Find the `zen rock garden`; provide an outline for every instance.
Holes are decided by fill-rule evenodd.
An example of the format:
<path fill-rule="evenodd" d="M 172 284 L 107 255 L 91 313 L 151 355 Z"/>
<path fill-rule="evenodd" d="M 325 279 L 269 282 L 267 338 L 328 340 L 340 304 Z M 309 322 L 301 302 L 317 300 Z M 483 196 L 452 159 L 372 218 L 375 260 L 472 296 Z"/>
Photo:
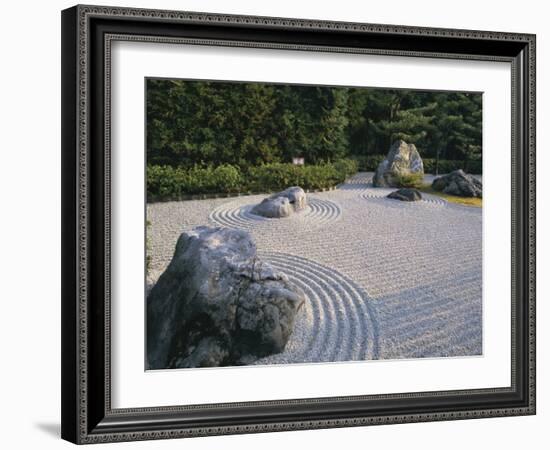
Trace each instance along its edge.
<path fill-rule="evenodd" d="M 200 226 L 179 236 L 173 259 L 151 291 L 147 301 L 147 348 L 149 369 L 168 368 L 205 367 L 248 364 L 260 357 L 281 352 L 284 348 L 292 332 L 296 313 L 305 301 L 303 293 L 287 281 L 287 277 L 257 257 L 256 248 L 251 236 L 246 231 Z"/>
<path fill-rule="evenodd" d="M 483 354 L 483 222 L 482 173 L 484 153 L 483 126 L 483 93 L 375 87 L 164 78 L 146 79 L 146 223 L 145 228 L 146 370 L 254 365 L 277 365 L 473 356 Z M 302 383 L 312 383 L 315 370 L 304 370 Z M 256 370 L 258 384 L 265 383 L 264 370 Z M 283 390 L 296 380 L 282 381 L 277 380 Z M 141 298 L 134 298 L 134 305 L 140 309 Z"/>
<path fill-rule="evenodd" d="M 205 216 L 201 211 L 211 211 L 227 199 L 197 200 L 183 212 L 171 209 L 184 202 L 175 202 L 166 207 L 149 206 L 148 216 L 163 223 L 161 242 L 177 239 L 174 252 L 163 246 L 166 262 L 147 297 L 147 368 L 154 369 L 227 366 L 231 365 L 300 362 L 306 357 L 316 361 L 346 360 L 385 357 L 418 357 L 417 344 L 422 341 L 428 356 L 478 354 L 481 350 L 481 308 L 476 299 L 480 298 L 481 278 L 470 275 L 457 286 L 453 268 L 462 266 L 481 277 L 481 213 L 455 208 L 427 208 L 426 198 L 436 198 L 413 187 L 402 187 L 403 180 L 424 180 L 424 165 L 416 146 L 400 140 L 393 143 L 372 177 L 360 173 L 334 191 L 311 194 L 310 207 L 320 200 L 338 205 L 342 220 L 323 230 L 285 219 L 298 214 L 308 208 L 308 199 L 302 187 L 293 186 L 264 198 L 258 195 L 233 199 L 254 215 L 275 220 L 253 222 L 256 228 L 238 229 L 241 222 L 216 223 L 216 215 Z M 433 179 L 432 189 L 449 195 L 482 198 L 482 181 L 460 170 Z M 435 278 L 413 261 L 421 253 L 437 262 L 438 274 Z M 418 314 L 413 306 L 424 295 L 431 299 L 433 291 L 447 300 L 436 308 L 433 299 Z M 470 329 L 469 334 L 460 340 L 453 334 L 433 334 L 432 330 L 446 330 L 441 322 L 450 321 L 452 330 Z M 359 304 L 371 302 L 361 285 L 384 300 L 369 306 L 378 312 L 373 317 Z M 443 245 L 461 249 L 458 253 L 434 251 L 427 236 L 433 236 Z M 389 199 L 411 204 L 415 212 L 396 201 L 389 209 L 390 201 L 368 202 L 368 198 Z M 266 259 L 258 255 L 257 244 L 276 255 Z M 407 229 L 407 240 L 397 242 L 392 236 Z M 187 230 L 182 233 L 177 217 L 187 217 Z M 416 336 L 428 323 L 430 328 L 419 342 Z M 395 345 L 396 339 L 414 343 L 411 347 Z M 415 280 L 418 286 L 400 285 L 403 280 Z M 397 266 L 408 276 L 392 276 Z M 349 329 L 351 323 L 357 330 L 352 342 Z M 447 232 L 441 233 L 439 222 L 447 224 Z M 296 260 L 294 255 L 303 255 L 305 259 Z M 161 220 L 153 214 L 166 214 Z"/>

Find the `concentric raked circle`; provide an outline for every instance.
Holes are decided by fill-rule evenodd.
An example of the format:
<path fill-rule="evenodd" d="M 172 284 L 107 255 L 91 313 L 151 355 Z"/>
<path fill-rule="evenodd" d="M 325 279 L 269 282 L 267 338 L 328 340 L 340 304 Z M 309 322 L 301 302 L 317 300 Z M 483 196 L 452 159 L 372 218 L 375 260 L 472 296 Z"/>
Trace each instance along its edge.
<path fill-rule="evenodd" d="M 369 298 L 365 291 L 348 278 L 334 270 L 302 257 L 280 253 L 260 253 L 261 259 L 269 263 L 276 269 L 285 274 L 292 283 L 305 294 L 306 302 L 297 314 L 293 335 L 287 344 L 284 352 L 261 359 L 255 364 L 276 364 L 368 360 L 378 359 L 378 334 L 376 324 L 369 306 Z"/>
<path fill-rule="evenodd" d="M 308 197 L 308 206 L 303 210 L 285 218 L 266 218 L 252 213 L 251 210 L 261 199 L 253 203 L 248 199 L 241 199 L 223 204 L 216 208 L 211 212 L 209 217 L 212 222 L 230 228 L 236 228 L 247 229 L 265 224 L 269 224 L 270 226 L 296 224 L 304 225 L 308 227 L 317 227 L 326 225 L 339 219 L 341 215 L 341 209 L 337 204 L 331 201 L 323 199 Z"/>
<path fill-rule="evenodd" d="M 387 198 L 388 195 L 396 190 L 396 188 L 371 188 L 365 190 L 361 193 L 361 197 L 368 199 L 374 199 L 380 201 L 388 201 L 387 205 L 396 205 L 418 206 L 416 205 L 439 207 L 445 206 L 448 203 L 443 199 L 422 193 L 422 200 L 414 202 L 408 202 Z"/>

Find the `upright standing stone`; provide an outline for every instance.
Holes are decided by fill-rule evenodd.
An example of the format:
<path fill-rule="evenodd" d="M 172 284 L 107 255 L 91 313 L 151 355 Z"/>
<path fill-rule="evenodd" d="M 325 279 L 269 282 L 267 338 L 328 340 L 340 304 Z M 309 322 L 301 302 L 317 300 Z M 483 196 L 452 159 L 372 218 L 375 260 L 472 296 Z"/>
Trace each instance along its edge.
<path fill-rule="evenodd" d="M 398 140 L 392 144 L 386 157 L 379 165 L 373 177 L 373 185 L 377 187 L 399 187 L 397 182 L 400 176 L 413 175 L 417 174 L 419 177 L 423 177 L 424 173 L 423 162 L 414 144 L 408 144 L 402 140 Z"/>

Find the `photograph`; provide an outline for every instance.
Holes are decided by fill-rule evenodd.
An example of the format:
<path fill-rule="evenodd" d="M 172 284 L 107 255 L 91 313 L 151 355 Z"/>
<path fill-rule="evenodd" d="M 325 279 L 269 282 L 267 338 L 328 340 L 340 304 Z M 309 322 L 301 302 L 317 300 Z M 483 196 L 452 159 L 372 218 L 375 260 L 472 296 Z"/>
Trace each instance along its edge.
<path fill-rule="evenodd" d="M 145 303 L 145 370 L 261 365 L 275 365 L 432 358 L 481 357 L 483 353 L 483 93 L 365 86 L 337 86 L 151 77 L 144 80 L 145 110 L 146 199 L 144 227 Z"/>

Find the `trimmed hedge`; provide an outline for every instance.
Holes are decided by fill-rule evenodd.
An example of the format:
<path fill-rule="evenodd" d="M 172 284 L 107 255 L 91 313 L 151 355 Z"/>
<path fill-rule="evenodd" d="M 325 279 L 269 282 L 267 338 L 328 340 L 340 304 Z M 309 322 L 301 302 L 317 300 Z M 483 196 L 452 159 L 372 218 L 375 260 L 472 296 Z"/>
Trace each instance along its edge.
<path fill-rule="evenodd" d="M 441 160 L 440 158 L 438 169 L 439 174 L 449 173 L 458 169 L 462 169 L 471 174 L 482 174 L 482 160 L 473 160 L 465 162 L 460 160 Z M 360 171 L 365 171 L 370 172 L 375 171 L 380 163 L 385 157 L 385 155 L 372 155 L 366 156 L 360 155 L 356 155 L 352 157 L 357 163 Z M 424 171 L 431 174 L 435 173 L 435 158 L 423 158 Z"/>
<path fill-rule="evenodd" d="M 249 168 L 243 172 L 239 167 L 231 165 L 223 165 L 216 167 L 195 167 L 188 169 L 178 167 L 151 165 L 147 165 L 147 193 L 148 201 L 158 201 L 176 199 L 191 195 L 204 194 L 222 194 L 275 191 L 296 185 L 308 190 L 326 189 L 343 182 L 347 178 L 359 171 L 355 160 L 339 160 L 333 163 L 299 166 L 291 164 L 274 163 Z"/>
<path fill-rule="evenodd" d="M 215 168 L 209 167 L 204 168 L 198 167 L 194 167 L 190 169 L 175 168 L 170 166 L 165 166 L 147 165 L 147 190 L 148 198 L 155 199 L 172 198 L 176 198 L 183 195 L 204 194 L 209 193 L 226 193 L 237 192 L 243 182 L 243 178 L 239 168 L 231 165 L 222 165 Z"/>

